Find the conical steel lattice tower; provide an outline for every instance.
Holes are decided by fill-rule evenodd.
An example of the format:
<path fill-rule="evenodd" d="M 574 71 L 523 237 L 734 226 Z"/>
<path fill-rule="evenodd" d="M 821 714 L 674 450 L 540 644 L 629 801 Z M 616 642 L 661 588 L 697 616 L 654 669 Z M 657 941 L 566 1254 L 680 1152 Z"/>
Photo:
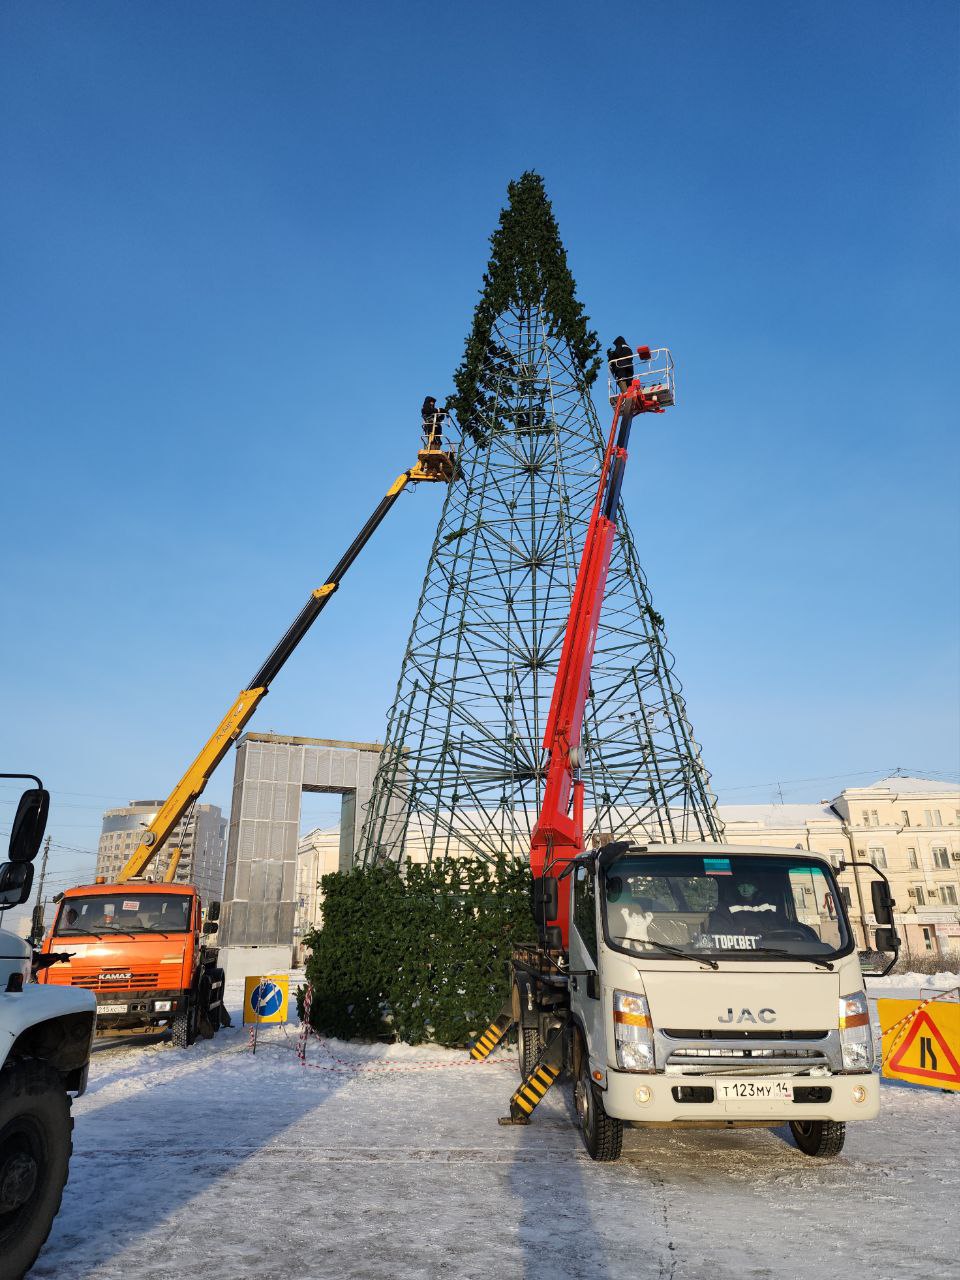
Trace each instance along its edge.
<path fill-rule="evenodd" d="M 385 745 L 365 820 L 358 857 L 365 863 L 470 854 L 491 860 L 501 853 L 525 853 L 538 809 L 546 762 L 542 739 L 580 555 L 606 439 L 568 344 L 552 333 L 541 308 L 511 307 L 494 322 L 484 382 L 495 390 L 476 430 L 464 437 L 458 476 L 447 493 L 388 722 Z M 596 646 L 581 756 L 591 834 L 645 836 L 653 840 L 722 839 L 722 830 L 677 679 L 622 508 Z M 633 444 L 634 468 L 642 467 L 643 433 Z"/>

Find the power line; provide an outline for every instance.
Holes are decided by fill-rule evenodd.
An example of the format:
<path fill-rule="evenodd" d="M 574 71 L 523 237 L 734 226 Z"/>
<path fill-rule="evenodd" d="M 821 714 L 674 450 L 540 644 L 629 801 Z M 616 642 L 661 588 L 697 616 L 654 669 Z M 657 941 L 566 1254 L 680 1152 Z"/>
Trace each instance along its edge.
<path fill-rule="evenodd" d="M 896 768 L 885 768 L 843 772 L 831 775 L 786 779 L 777 779 L 760 783 L 731 786 L 716 783 L 717 790 L 726 793 L 734 791 L 756 790 L 768 788 L 773 789 L 783 785 L 789 785 L 878 775 L 883 777 L 894 776 L 897 772 Z M 951 775 L 946 771 L 929 770 L 924 772 L 913 770 L 907 770 L 900 767 L 901 776 L 923 777 L 940 772 L 948 781 L 956 781 L 960 786 L 960 775 Z"/>

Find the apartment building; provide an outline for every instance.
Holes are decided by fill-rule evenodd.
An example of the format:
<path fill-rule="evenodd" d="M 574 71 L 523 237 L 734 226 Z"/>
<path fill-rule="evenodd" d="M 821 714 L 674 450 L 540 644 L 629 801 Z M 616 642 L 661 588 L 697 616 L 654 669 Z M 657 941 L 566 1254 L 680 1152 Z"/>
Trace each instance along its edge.
<path fill-rule="evenodd" d="M 158 881 L 165 878 L 172 849 L 179 844 L 182 853 L 174 878 L 175 883 L 196 883 L 204 903 L 221 899 L 224 879 L 227 824 L 218 806 L 197 804 L 189 821 L 181 820 L 146 873 Z M 111 809 L 104 812 L 97 856 L 96 874 L 110 881 L 114 880 L 139 843 L 144 830 L 153 820 L 165 801 L 159 800 L 136 800 L 125 806 Z"/>

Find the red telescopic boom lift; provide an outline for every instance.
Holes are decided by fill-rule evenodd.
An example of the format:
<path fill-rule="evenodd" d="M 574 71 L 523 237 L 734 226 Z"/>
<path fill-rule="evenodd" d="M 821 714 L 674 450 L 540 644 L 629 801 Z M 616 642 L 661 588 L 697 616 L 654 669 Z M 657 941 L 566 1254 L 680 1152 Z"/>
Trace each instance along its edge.
<path fill-rule="evenodd" d="M 512 997 L 470 1048 L 473 1059 L 484 1060 L 512 1027 L 517 1024 L 524 1086 L 535 1090 L 528 1098 L 513 1096 L 510 1114 L 521 1124 L 538 1099 L 560 1073 L 559 1036 L 547 1045 L 546 1057 L 538 1058 L 544 1041 L 539 1032 L 531 1034 L 521 1007 L 521 992 L 537 989 L 549 1018 L 566 1006 L 566 958 L 570 893 L 569 865 L 584 852 L 583 783 L 580 776 L 579 751 L 595 644 L 615 535 L 632 420 L 641 413 L 659 413 L 674 403 L 673 363 L 668 349 L 636 348 L 642 367 L 638 376 L 626 379 L 612 370 L 618 394 L 610 396 L 614 414 L 581 558 L 543 742 L 548 758 L 545 787 L 538 817 L 532 833 L 530 854 L 534 893 L 534 912 L 540 932 L 538 947 L 516 947 L 513 958 L 514 980 Z M 535 1067 L 542 1074 L 531 1086 L 526 1081 Z"/>
<path fill-rule="evenodd" d="M 617 525 L 618 510 L 633 418 L 642 413 L 660 413 L 674 401 L 669 351 L 642 346 L 636 349 L 641 363 L 659 366 L 654 374 L 632 379 L 614 400 L 614 415 L 572 599 L 569 618 L 543 741 L 549 759 L 541 809 L 531 837 L 531 866 L 535 882 L 558 878 L 568 862 L 583 852 L 583 783 L 580 776 L 579 750 L 596 638 Z M 568 878 L 558 880 L 557 911 L 546 916 L 546 929 L 555 931 L 544 940 L 567 947 Z"/>

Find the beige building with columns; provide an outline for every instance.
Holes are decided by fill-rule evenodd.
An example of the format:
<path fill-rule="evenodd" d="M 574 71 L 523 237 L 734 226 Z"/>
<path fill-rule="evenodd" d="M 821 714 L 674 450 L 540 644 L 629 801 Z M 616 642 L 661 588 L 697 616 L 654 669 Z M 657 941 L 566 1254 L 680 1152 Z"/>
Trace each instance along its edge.
<path fill-rule="evenodd" d="M 859 949 L 872 949 L 875 924 L 869 887 L 875 877 L 868 865 L 857 871 L 856 865 L 874 862 L 888 874 L 895 903 L 895 920 L 905 950 L 921 955 L 960 953 L 960 786 L 923 778 L 892 776 L 866 786 L 844 788 L 836 797 L 811 804 L 719 805 L 728 843 L 805 849 L 827 856 L 835 864 L 852 863 L 838 875 Z M 325 873 L 338 869 L 339 836 L 337 828 L 316 830 L 301 838 L 298 849 L 296 943 L 319 920 L 321 900 L 316 884 Z M 426 860 L 426 848 L 410 847 L 408 852 L 415 861 Z M 467 854 L 469 850 L 451 847 L 454 856 Z M 517 856 L 525 856 L 529 847 L 517 847 Z"/>
<path fill-rule="evenodd" d="M 330 828 L 316 828 L 300 838 L 297 851 L 296 906 L 294 921 L 294 947 L 293 962 L 296 967 L 304 962 L 306 957 L 302 945 L 302 937 L 320 921 L 320 907 L 322 899 L 319 883 L 323 875 L 340 870 L 340 830 L 338 825 Z"/>
<path fill-rule="evenodd" d="M 856 871 L 856 864 L 874 862 L 887 873 L 896 904 L 895 919 L 905 949 L 916 954 L 947 954 L 960 951 L 960 786 L 928 779 L 894 775 L 866 786 L 844 788 L 836 798 L 809 805 L 784 804 L 719 806 L 728 842 L 804 848 L 828 855 L 836 863 L 842 860 L 855 865 L 838 875 L 860 948 L 871 944 L 875 927 L 870 896 L 871 870 Z"/>

